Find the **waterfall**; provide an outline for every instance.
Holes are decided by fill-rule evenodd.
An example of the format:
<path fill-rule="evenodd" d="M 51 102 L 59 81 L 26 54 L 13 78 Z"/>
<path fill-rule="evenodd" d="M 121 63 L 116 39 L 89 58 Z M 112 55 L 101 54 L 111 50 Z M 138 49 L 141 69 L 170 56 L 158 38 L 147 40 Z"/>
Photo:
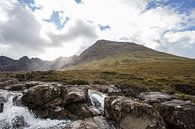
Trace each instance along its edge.
<path fill-rule="evenodd" d="M 104 111 L 104 99 L 108 96 L 106 94 L 93 90 L 88 90 L 88 95 L 92 105 L 102 112 Z"/>
<path fill-rule="evenodd" d="M 18 92 L 11 92 L 4 90 L 0 90 L 0 97 L 3 102 L 4 100 L 3 111 L 4 112 L 0 113 L 0 125 L 1 129 L 60 129 L 64 128 L 66 124 L 70 123 L 70 121 L 68 120 L 60 120 L 42 119 L 36 118 L 34 114 L 31 112 L 30 112 L 28 108 L 21 105 L 20 103 L 21 103 L 20 99 L 23 94 Z"/>

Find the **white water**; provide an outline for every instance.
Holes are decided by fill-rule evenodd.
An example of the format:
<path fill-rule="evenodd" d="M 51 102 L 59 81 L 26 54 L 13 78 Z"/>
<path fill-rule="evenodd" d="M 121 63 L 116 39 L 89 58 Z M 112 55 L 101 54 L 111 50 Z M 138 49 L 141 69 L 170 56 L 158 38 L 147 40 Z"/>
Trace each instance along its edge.
<path fill-rule="evenodd" d="M 106 94 L 93 90 L 88 90 L 88 94 L 92 105 L 94 106 L 101 111 L 104 111 L 104 99 L 108 96 Z"/>
<path fill-rule="evenodd" d="M 41 119 L 35 118 L 35 116 L 29 111 L 27 107 L 20 106 L 22 105 L 17 106 L 15 101 L 12 100 L 16 97 L 18 97 L 17 99 L 20 103 L 20 99 L 22 95 L 22 93 L 10 92 L 4 90 L 0 90 L 0 97 L 4 98 L 5 101 L 2 114 L 1 112 L 0 115 L 0 128 L 3 129 L 63 129 L 67 123 L 71 122 L 67 120 L 59 120 Z M 15 121 L 19 121 L 19 123 L 25 123 L 20 125 L 25 125 L 16 128 L 15 126 L 17 122 Z M 20 120 L 17 120 L 18 116 L 20 118 L 22 117 L 23 120 L 19 119 Z"/>

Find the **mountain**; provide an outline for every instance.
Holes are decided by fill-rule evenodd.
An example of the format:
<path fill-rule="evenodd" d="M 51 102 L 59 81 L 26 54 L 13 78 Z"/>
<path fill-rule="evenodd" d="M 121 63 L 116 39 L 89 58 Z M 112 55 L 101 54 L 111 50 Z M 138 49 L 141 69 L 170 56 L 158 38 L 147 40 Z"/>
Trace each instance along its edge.
<path fill-rule="evenodd" d="M 147 47 L 133 43 L 125 42 L 119 42 L 104 40 L 98 40 L 96 43 L 84 51 L 78 56 L 64 57 L 60 57 L 56 59 L 53 61 L 45 61 L 38 58 L 29 58 L 26 56 L 23 57 L 18 60 L 15 60 L 8 57 L 2 56 L 0 58 L 0 71 L 37 71 L 54 70 L 63 68 L 67 69 L 88 69 L 101 68 L 99 69 L 109 68 L 126 67 L 130 64 L 140 63 L 165 61 L 182 60 L 187 60 L 187 58 L 178 57 L 174 55 L 169 54 L 156 51 Z"/>
<path fill-rule="evenodd" d="M 70 67 L 70 69 L 88 69 L 92 68 L 93 69 L 98 69 L 96 68 L 102 69 L 122 67 L 127 67 L 131 64 L 151 62 L 176 61 L 175 60 L 181 61 L 179 60 L 188 60 L 188 58 L 179 57 L 174 55 L 169 54 L 153 50 L 144 46 L 133 43 L 127 42 L 119 42 L 104 40 L 98 40 L 95 44 L 90 47 L 80 54 L 79 59 L 77 62 L 75 62 L 76 65 Z"/>
<path fill-rule="evenodd" d="M 37 70 L 35 71 L 42 70 L 48 70 L 49 66 L 50 66 L 51 62 L 47 61 L 44 61 L 38 58 L 31 58 L 31 59 L 26 56 L 22 57 L 18 60 L 14 60 L 10 58 L 2 56 L 0 58 L 0 71 L 33 71 Z"/>
<path fill-rule="evenodd" d="M 121 42 L 117 42 L 105 40 L 98 40 L 96 43 L 84 51 L 79 57 L 80 57 L 80 61 L 83 62 L 95 60 L 97 60 L 110 56 L 122 54 L 127 53 L 141 52 L 150 51 L 154 51 L 150 49 L 140 45 L 134 44 L 136 43 Z"/>

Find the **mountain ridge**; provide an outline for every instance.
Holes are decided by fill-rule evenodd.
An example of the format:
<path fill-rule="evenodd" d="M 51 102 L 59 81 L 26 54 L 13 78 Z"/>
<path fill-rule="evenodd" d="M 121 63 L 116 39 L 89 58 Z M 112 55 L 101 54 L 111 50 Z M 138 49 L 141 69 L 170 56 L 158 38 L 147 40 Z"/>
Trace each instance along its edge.
<path fill-rule="evenodd" d="M 40 71 L 53 70 L 75 66 L 100 60 L 104 60 L 108 58 L 115 58 L 112 60 L 116 60 L 120 58 L 122 58 L 118 56 L 128 57 L 128 59 L 135 59 L 133 58 L 142 59 L 149 59 L 147 60 L 154 58 L 161 60 L 162 59 L 189 59 L 187 58 L 179 57 L 177 56 L 161 52 L 156 51 L 147 47 L 130 42 L 120 42 L 105 40 L 97 40 L 94 44 L 85 50 L 78 56 L 64 57 L 60 57 L 52 61 L 46 61 L 39 58 L 30 58 L 26 56 L 24 56 L 17 60 L 15 60 L 5 56 L 1 56 L 0 59 L 0 71 Z"/>

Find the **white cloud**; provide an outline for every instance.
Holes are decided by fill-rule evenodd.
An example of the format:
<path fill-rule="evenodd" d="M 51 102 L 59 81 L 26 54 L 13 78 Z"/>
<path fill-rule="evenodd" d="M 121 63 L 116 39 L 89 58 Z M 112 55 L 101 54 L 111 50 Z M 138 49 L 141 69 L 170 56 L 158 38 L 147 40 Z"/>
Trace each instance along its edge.
<path fill-rule="evenodd" d="M 161 6 L 147 10 L 145 10 L 148 0 L 82 0 L 82 4 L 78 4 L 73 0 L 34 0 L 35 6 L 40 8 L 32 12 L 27 6 L 23 7 L 15 0 L 8 0 L 5 2 L 1 2 L 0 11 L 0 50 L 2 45 L 8 45 L 6 51 L 0 53 L 12 56 L 13 57 L 18 57 L 23 55 L 34 56 L 39 56 L 46 59 L 53 59 L 59 56 L 69 56 L 79 52 L 93 43 L 97 39 L 107 39 L 121 41 L 131 41 L 156 49 L 185 56 L 195 57 L 195 55 L 186 51 L 194 49 L 194 32 L 184 31 L 185 29 L 194 25 L 195 10 L 193 10 L 189 15 L 184 13 L 182 14 L 168 6 Z M 56 29 L 55 24 L 44 21 L 45 19 L 49 19 L 54 11 L 58 11 L 60 16 L 60 22 L 63 22 L 68 16 L 70 19 L 61 30 Z M 100 25 L 109 25 L 110 29 L 102 31 L 97 27 Z M 18 50 L 14 54 L 10 54 L 13 49 L 17 45 Z M 19 50 L 24 48 L 25 52 L 19 51 Z M 184 49 L 185 47 L 185 52 L 179 52 Z"/>

